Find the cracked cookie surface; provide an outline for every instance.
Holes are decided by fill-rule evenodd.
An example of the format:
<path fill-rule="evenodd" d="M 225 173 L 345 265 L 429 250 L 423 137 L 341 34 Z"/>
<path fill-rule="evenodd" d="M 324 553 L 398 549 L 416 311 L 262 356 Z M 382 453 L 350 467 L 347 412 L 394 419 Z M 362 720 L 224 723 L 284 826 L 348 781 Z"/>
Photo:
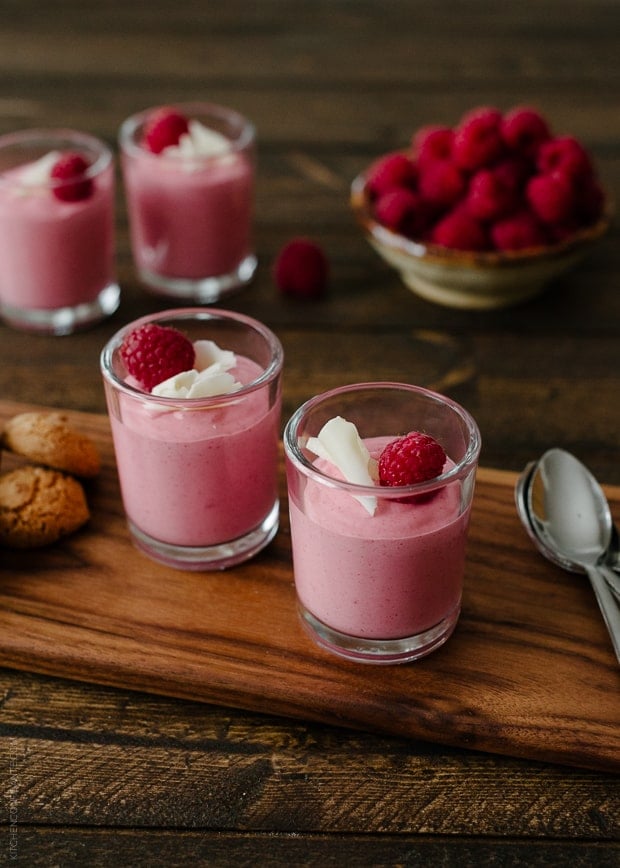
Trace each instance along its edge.
<path fill-rule="evenodd" d="M 91 439 L 74 428 L 65 414 L 57 411 L 45 412 L 24 412 L 15 416 L 6 423 L 2 436 L 2 447 L 33 462 L 84 478 L 96 476 L 100 469 L 100 457 L 97 448 Z"/>
<path fill-rule="evenodd" d="M 62 537 L 75 531 L 89 519 L 90 515 L 83 488 L 78 480 L 52 469 L 25 465 L 0 476 L 0 544 L 14 548 L 38 548 L 55 542 Z"/>

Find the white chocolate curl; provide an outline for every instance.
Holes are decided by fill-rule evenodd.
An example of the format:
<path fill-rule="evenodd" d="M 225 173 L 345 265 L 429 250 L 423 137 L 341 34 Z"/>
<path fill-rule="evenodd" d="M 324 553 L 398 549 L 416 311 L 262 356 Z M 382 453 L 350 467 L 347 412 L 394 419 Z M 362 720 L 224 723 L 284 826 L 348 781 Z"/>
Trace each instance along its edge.
<path fill-rule="evenodd" d="M 309 438 L 306 447 L 319 457 L 329 461 L 339 469 L 345 479 L 349 482 L 360 485 L 371 486 L 375 485 L 376 471 L 376 463 L 371 457 L 366 447 L 362 441 L 355 425 L 338 415 L 327 422 L 316 437 Z M 356 496 L 357 500 L 361 503 L 370 515 L 374 515 L 377 505 L 377 498 L 366 496 Z"/>
<path fill-rule="evenodd" d="M 231 143 L 226 137 L 219 133 L 206 127 L 195 119 L 188 122 L 189 131 L 180 136 L 178 144 L 165 147 L 163 152 L 167 156 L 172 156 L 181 158 L 208 157 L 223 156 L 231 151 Z"/>
<path fill-rule="evenodd" d="M 195 358 L 195 368 L 179 373 L 154 386 L 151 393 L 159 397 L 186 398 L 203 398 L 232 393 L 242 388 L 242 384 L 235 380 L 234 376 L 227 371 L 236 364 L 235 354 L 231 351 L 221 349 L 214 341 L 202 340 L 194 342 Z"/>

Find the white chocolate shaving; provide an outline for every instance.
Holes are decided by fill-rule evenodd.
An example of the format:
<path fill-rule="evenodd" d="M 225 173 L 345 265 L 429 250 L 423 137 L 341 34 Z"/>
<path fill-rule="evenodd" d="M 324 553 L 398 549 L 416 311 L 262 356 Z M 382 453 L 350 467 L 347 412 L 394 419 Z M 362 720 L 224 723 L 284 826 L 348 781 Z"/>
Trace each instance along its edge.
<path fill-rule="evenodd" d="M 308 438 L 307 447 L 319 457 L 329 461 L 338 468 L 347 481 L 358 485 L 373 486 L 374 482 L 372 474 L 375 470 L 375 463 L 361 439 L 355 425 L 339 416 L 328 421 L 322 428 L 317 437 Z M 377 499 L 369 496 L 356 496 L 357 500 L 361 503 L 370 515 L 374 515 L 377 505 Z"/>
<path fill-rule="evenodd" d="M 227 370 L 234 366 L 236 361 L 234 352 L 221 349 L 214 341 L 208 340 L 199 340 L 194 342 L 195 360 L 194 367 L 199 371 L 205 370 L 215 363 L 219 363 L 222 367 L 222 370 Z"/>
<path fill-rule="evenodd" d="M 233 393 L 242 388 L 242 384 L 236 380 L 228 371 L 236 362 L 235 354 L 231 351 L 221 349 L 215 342 L 207 340 L 201 340 L 194 343 L 195 357 L 195 365 L 193 369 L 176 374 L 153 387 L 151 393 L 159 397 L 186 398 L 204 398 Z"/>
<path fill-rule="evenodd" d="M 42 157 L 20 169 L 18 177 L 20 185 L 24 188 L 39 188 L 46 187 L 50 181 L 52 167 L 58 160 L 60 156 L 60 152 L 56 151 L 51 151 Z"/>
<path fill-rule="evenodd" d="M 189 131 L 180 136 L 178 144 L 169 146 L 163 149 L 162 153 L 166 155 L 185 159 L 199 157 L 213 157 L 222 156 L 231 152 L 231 143 L 224 135 L 206 127 L 198 121 L 191 119 L 188 123 Z"/>

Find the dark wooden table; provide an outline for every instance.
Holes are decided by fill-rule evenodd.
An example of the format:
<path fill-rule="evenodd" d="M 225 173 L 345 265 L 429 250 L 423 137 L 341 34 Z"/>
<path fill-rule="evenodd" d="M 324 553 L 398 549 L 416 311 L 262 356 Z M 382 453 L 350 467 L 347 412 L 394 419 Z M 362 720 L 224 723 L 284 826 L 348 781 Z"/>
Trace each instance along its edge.
<path fill-rule="evenodd" d="M 553 444 L 572 450 L 606 483 L 620 484 L 620 257 L 615 227 L 588 261 L 532 302 L 501 311 L 474 313 L 438 307 L 413 296 L 363 241 L 348 210 L 349 181 L 377 155 L 406 145 L 414 129 L 426 122 L 454 124 L 467 108 L 536 103 L 557 129 L 578 136 L 593 153 L 605 183 L 617 195 L 620 188 L 620 33 L 617 0 L 547 0 L 541 3 L 517 3 L 399 0 L 227 0 L 154 0 L 150 3 L 0 0 L 0 133 L 33 126 L 68 126 L 90 131 L 114 145 L 119 122 L 135 110 L 167 101 L 205 99 L 233 106 L 256 121 L 259 144 L 257 215 L 258 274 L 252 286 L 226 304 L 263 320 L 279 334 L 286 351 L 284 418 L 308 396 L 348 380 L 402 379 L 439 389 L 465 404 L 479 422 L 484 441 L 482 464 L 515 471 Z M 29 865 L 529 865 L 617 865 L 620 858 L 619 776 L 345 730 L 4 669 L 0 671 L 1 862 Z M 121 308 L 111 321 L 68 338 L 30 337 L 0 324 L 0 399 L 104 413 L 97 354 L 118 325 L 164 305 L 144 292 L 132 270 L 122 189 L 118 188 L 118 273 L 123 292 Z M 274 287 L 270 266 L 280 247 L 294 235 L 311 235 L 324 246 L 331 264 L 330 295 L 313 305 L 283 299 Z"/>

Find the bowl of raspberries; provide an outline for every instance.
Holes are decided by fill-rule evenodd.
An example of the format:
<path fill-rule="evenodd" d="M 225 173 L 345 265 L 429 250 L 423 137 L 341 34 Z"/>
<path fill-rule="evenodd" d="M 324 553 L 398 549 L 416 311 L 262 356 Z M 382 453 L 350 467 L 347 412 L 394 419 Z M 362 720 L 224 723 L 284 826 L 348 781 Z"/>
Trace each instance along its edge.
<path fill-rule="evenodd" d="M 397 269 L 408 288 L 428 300 L 451 307 L 485 309 L 509 306 L 536 295 L 552 280 L 575 265 L 610 226 L 612 205 L 598 178 L 592 158 L 584 146 L 573 136 L 554 134 L 547 119 L 535 108 L 517 106 L 506 112 L 487 106 L 468 111 L 455 126 L 423 126 L 414 133 L 409 149 L 382 155 L 354 180 L 351 189 L 351 207 L 370 244 L 391 265 Z"/>

